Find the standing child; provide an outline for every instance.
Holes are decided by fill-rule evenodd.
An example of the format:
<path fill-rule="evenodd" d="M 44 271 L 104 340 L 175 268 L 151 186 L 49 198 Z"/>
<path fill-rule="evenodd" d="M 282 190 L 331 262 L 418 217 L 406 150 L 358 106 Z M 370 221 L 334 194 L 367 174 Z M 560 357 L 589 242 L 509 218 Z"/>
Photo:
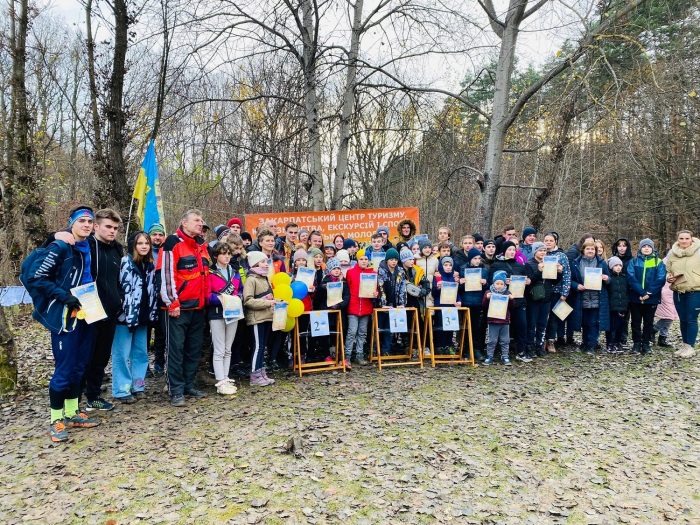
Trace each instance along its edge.
<path fill-rule="evenodd" d="M 122 258 L 119 279 L 120 285 L 125 294 L 122 303 L 122 311 L 118 318 L 112 349 L 112 396 L 122 403 L 130 404 L 146 397 L 145 391 L 145 377 L 148 366 L 147 339 L 148 323 L 158 319 L 157 293 L 154 286 L 155 266 L 152 255 L 150 235 L 143 231 L 133 233 L 129 240 L 127 255 Z"/>
<path fill-rule="evenodd" d="M 371 267 L 375 269 L 375 272 L 379 268 L 374 268 L 374 264 L 372 262 L 372 254 L 379 254 L 386 253 L 383 248 L 384 244 L 384 236 L 380 233 L 375 233 L 371 239 L 371 244 L 369 248 L 367 248 L 366 252 L 369 258 Z"/>
<path fill-rule="evenodd" d="M 347 309 L 350 299 L 350 293 L 348 285 L 343 276 L 340 261 L 336 258 L 331 258 L 326 263 L 326 268 L 327 272 L 322 281 L 317 293 L 318 302 L 320 306 L 319 310 L 340 310 L 343 327 L 347 322 Z M 342 283 L 342 300 L 338 303 L 328 305 L 328 283 Z M 325 357 L 325 361 L 331 361 L 330 350 L 331 346 L 335 346 L 335 338 L 330 336 L 319 338 L 319 346 L 327 351 L 328 355 Z M 330 333 L 335 335 L 337 328 L 337 315 L 329 316 L 329 323 Z M 345 366 L 350 370 L 350 363 L 346 360 Z M 341 351 L 337 347 L 336 352 Z"/>
<path fill-rule="evenodd" d="M 309 326 L 309 316 L 303 315 L 298 318 L 300 352 L 302 364 L 306 363 L 306 359 L 308 350 Z M 296 277 L 296 273 L 300 267 L 307 267 L 308 263 L 309 255 L 303 248 L 299 248 L 295 252 L 293 257 L 294 273 L 290 275 L 293 283 Z M 312 286 L 302 300 L 304 307 L 304 312 L 310 312 L 313 308 L 313 297 L 315 293 L 315 286 Z M 290 367 L 294 365 L 291 363 Z"/>
<path fill-rule="evenodd" d="M 380 264 L 378 270 L 378 287 L 380 292 L 381 304 L 381 308 L 401 308 L 405 307 L 406 301 L 406 275 L 402 268 L 398 266 L 399 260 L 399 255 L 395 248 L 390 248 L 386 253 L 386 257 Z M 382 356 L 388 356 L 390 351 L 393 335 L 390 330 L 389 320 L 389 316 L 388 312 L 384 312 L 379 317 L 379 327 L 382 332 L 380 335 Z"/>
<path fill-rule="evenodd" d="M 432 255 L 432 246 L 429 240 L 425 238 L 418 239 L 418 244 L 420 251 L 415 261 L 415 265 L 423 270 L 430 286 L 432 286 L 433 278 L 438 269 L 439 261 Z M 426 307 L 431 307 L 434 305 L 432 294 L 429 294 L 426 298 Z"/>
<path fill-rule="evenodd" d="M 508 291 L 506 283 L 507 275 L 505 271 L 498 271 L 492 276 L 493 283 L 484 295 L 482 302 L 482 306 L 487 313 L 491 298 L 494 294 L 509 296 L 509 305 L 505 319 L 492 318 L 487 316 L 488 330 L 488 335 L 487 356 L 483 364 L 486 366 L 493 364 L 493 361 L 496 345 L 500 344 L 502 356 L 501 358 L 503 365 L 512 365 L 509 356 L 509 351 L 510 333 L 509 329 L 510 317 L 510 310 L 514 305 L 514 301 Z"/>
<path fill-rule="evenodd" d="M 272 327 L 274 309 L 276 302 L 273 297 L 272 289 L 268 277 L 269 270 L 268 257 L 263 253 L 256 250 L 247 255 L 250 268 L 243 288 L 243 302 L 246 324 L 250 328 L 254 344 L 250 378 L 251 385 L 264 386 L 271 385 L 275 381 L 267 377 L 264 366 L 264 352 Z"/>
<path fill-rule="evenodd" d="M 432 293 L 435 307 L 456 306 L 461 306 L 458 292 L 456 304 L 442 304 L 440 301 L 441 290 L 444 282 L 458 282 L 455 278 L 453 269 L 454 267 L 453 259 L 448 256 L 444 256 L 439 260 L 438 273 L 434 276 L 432 288 Z M 455 351 L 452 345 L 453 331 L 444 331 L 442 324 L 442 317 L 439 313 L 434 316 L 433 330 L 434 334 L 433 341 L 436 355 L 455 355 Z"/>
<path fill-rule="evenodd" d="M 613 256 L 608 261 L 608 265 L 610 272 L 610 276 L 608 292 L 610 311 L 610 330 L 606 333 L 607 339 L 607 353 L 617 353 L 622 352 L 622 348 L 620 344 L 629 302 L 628 295 L 628 280 L 626 276 L 623 272 L 623 264 L 620 258 Z"/>
<path fill-rule="evenodd" d="M 209 278 L 210 292 L 208 299 L 208 316 L 211 331 L 213 351 L 213 366 L 215 374 L 217 393 L 224 395 L 231 395 L 236 393 L 236 388 L 233 381 L 229 377 L 229 371 L 231 363 L 231 352 L 238 325 L 238 320 L 226 324 L 223 314 L 223 306 L 220 298 L 222 294 L 241 297 L 242 293 L 242 285 L 239 274 L 230 263 L 232 256 L 232 247 L 225 242 L 220 241 L 212 248 L 211 253 L 214 262 L 210 268 Z"/>
<path fill-rule="evenodd" d="M 367 329 L 373 310 L 374 299 L 359 297 L 361 274 L 377 274 L 369 266 L 369 259 L 364 249 L 357 252 L 357 265 L 347 271 L 347 280 L 350 293 L 350 300 L 348 306 L 348 322 L 347 335 L 345 341 L 345 356 L 352 362 L 363 365 L 368 363 L 362 354 L 367 333 Z M 378 297 L 379 292 L 375 291 L 374 297 Z"/>
<path fill-rule="evenodd" d="M 425 317 L 426 307 L 426 298 L 430 293 L 431 287 L 428 281 L 424 270 L 415 264 L 415 258 L 412 252 L 408 248 L 404 248 L 400 253 L 401 262 L 407 279 L 407 307 L 412 307 L 416 308 L 419 316 L 419 323 L 422 324 Z"/>
<path fill-rule="evenodd" d="M 672 348 L 672 345 L 667 340 L 672 322 L 680 320 L 676 311 L 673 299 L 673 292 L 670 287 L 670 283 L 666 282 L 661 292 L 661 302 L 657 308 L 655 313 L 658 320 L 654 325 L 654 332 L 659 334 L 657 343 L 659 347 L 668 348 Z M 666 264 L 666 258 L 663 263 Z"/>
<path fill-rule="evenodd" d="M 488 271 L 482 263 L 481 251 L 477 248 L 471 248 L 468 252 L 466 262 L 461 268 L 460 288 L 461 306 L 469 308 L 470 328 L 470 333 L 472 337 L 475 359 L 482 362 L 486 357 L 484 352 L 485 342 L 485 324 L 482 318 L 483 311 L 482 302 L 484 293 L 487 288 L 487 283 Z M 481 272 L 481 290 L 465 291 L 466 269 L 479 268 Z"/>
<path fill-rule="evenodd" d="M 251 357 L 249 331 L 245 323 L 245 319 L 239 319 L 231 354 L 232 373 L 239 377 L 246 377 L 249 375 L 246 369 L 246 363 Z M 231 257 L 230 264 L 239 277 L 241 284 L 241 291 L 245 283 L 247 268 L 246 256 L 243 239 L 238 233 L 230 233 L 224 240 L 230 247 L 232 252 Z"/>

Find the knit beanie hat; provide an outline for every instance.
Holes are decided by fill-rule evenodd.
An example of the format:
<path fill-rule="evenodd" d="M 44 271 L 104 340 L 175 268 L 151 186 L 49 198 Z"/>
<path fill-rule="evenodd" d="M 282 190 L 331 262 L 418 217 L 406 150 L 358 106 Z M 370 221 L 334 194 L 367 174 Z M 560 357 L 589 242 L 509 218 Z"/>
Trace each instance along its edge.
<path fill-rule="evenodd" d="M 408 243 L 402 241 L 402 242 L 397 243 L 395 247 L 398 252 L 400 253 L 404 248 L 408 248 Z"/>
<path fill-rule="evenodd" d="M 309 252 L 310 257 L 314 257 L 317 255 L 323 255 L 323 254 L 320 249 L 313 247 Z"/>
<path fill-rule="evenodd" d="M 328 242 L 324 244 L 324 252 L 326 248 L 331 248 L 335 251 L 333 252 L 337 252 L 337 247 L 332 242 Z"/>
<path fill-rule="evenodd" d="M 240 235 L 242 239 L 242 240 L 247 241 L 245 240 L 252 242 L 252 237 L 250 233 L 245 231 L 243 231 Z"/>
<path fill-rule="evenodd" d="M 329 272 L 334 269 L 336 268 L 340 268 L 341 267 L 341 263 L 340 262 L 337 258 L 333 257 L 329 259 L 328 259 L 326 263 L 326 268 Z"/>
<path fill-rule="evenodd" d="M 613 256 L 609 258 L 608 263 L 609 269 L 611 269 L 618 265 L 624 266 L 620 258 L 616 256 Z"/>
<path fill-rule="evenodd" d="M 389 228 L 386 226 L 379 226 L 376 231 L 375 233 L 379 233 L 383 232 L 387 234 L 388 237 L 389 233 Z M 397 258 L 398 260 L 398 257 Z"/>
<path fill-rule="evenodd" d="M 309 234 L 310 232 L 308 230 L 304 229 L 300 229 L 299 233 L 299 237 L 301 237 L 302 234 L 305 233 Z"/>
<path fill-rule="evenodd" d="M 259 251 L 253 251 L 248 254 L 247 258 L 249 266 L 252 268 L 261 262 L 268 260 L 267 256 L 263 253 Z"/>
<path fill-rule="evenodd" d="M 366 250 L 362 249 L 357 252 L 356 256 L 358 260 L 363 257 L 368 257 L 369 259 L 369 255 L 367 255 Z"/>
<path fill-rule="evenodd" d="M 494 283 L 499 280 L 504 282 L 505 284 L 507 279 L 507 274 L 504 270 L 499 270 L 494 273 L 492 281 Z"/>
<path fill-rule="evenodd" d="M 454 266 L 454 263 L 452 258 L 448 256 L 444 257 L 443 257 L 439 260 L 441 261 L 443 266 L 444 266 L 444 264 L 448 263 Z"/>
<path fill-rule="evenodd" d="M 228 234 L 229 230 L 230 229 L 222 224 L 215 227 L 214 230 L 216 236 L 219 241 Z"/>
<path fill-rule="evenodd" d="M 527 227 L 523 229 L 522 238 L 524 239 L 530 235 L 536 235 L 537 232 L 535 228 L 531 227 Z"/>
<path fill-rule="evenodd" d="M 241 219 L 237 218 L 233 217 L 235 218 L 230 219 L 227 224 L 228 228 L 230 228 L 233 226 L 231 225 L 237 224 L 242 230 L 243 228 L 243 227 Z"/>
<path fill-rule="evenodd" d="M 395 259 L 399 260 L 399 254 L 397 250 L 393 248 L 390 248 L 386 253 L 385 260 L 387 261 L 391 259 Z"/>
<path fill-rule="evenodd" d="M 505 254 L 505 253 L 509 247 L 515 247 L 515 243 L 514 243 L 511 241 L 506 241 L 502 246 L 502 253 Z"/>
<path fill-rule="evenodd" d="M 347 238 L 349 239 L 345 239 L 343 245 L 343 249 L 346 250 L 350 248 L 357 247 L 357 243 L 353 239 Z"/>
<path fill-rule="evenodd" d="M 475 244 L 479 242 L 483 242 L 484 241 L 484 237 L 481 235 L 477 233 L 474 233 L 473 235 Z"/>
<path fill-rule="evenodd" d="M 650 246 L 654 251 L 654 242 L 650 239 L 648 238 L 646 238 L 642 240 L 639 245 L 640 249 L 645 246 Z"/>
<path fill-rule="evenodd" d="M 471 263 L 472 259 L 478 256 L 481 257 L 482 253 L 479 249 L 475 248 L 471 248 L 467 253 L 467 259 L 468 263 Z"/>
<path fill-rule="evenodd" d="M 150 226 L 148 230 L 148 234 L 150 235 L 157 232 L 165 234 L 164 226 L 158 223 L 155 223 Z"/>
<path fill-rule="evenodd" d="M 403 263 L 409 260 L 413 260 L 415 259 L 413 253 L 407 248 L 403 248 L 400 253 L 400 259 L 401 263 Z"/>
<path fill-rule="evenodd" d="M 346 249 L 342 249 L 337 252 L 336 257 L 341 263 L 346 262 L 344 263 L 349 263 L 350 261 L 350 256 Z"/>
<path fill-rule="evenodd" d="M 537 252 L 542 249 L 546 249 L 546 247 L 544 243 L 539 241 L 532 244 L 532 253 L 533 255 Z"/>
<path fill-rule="evenodd" d="M 486 239 L 484 242 L 484 247 L 489 246 L 487 245 L 492 245 L 496 246 L 496 244 L 495 240 L 491 239 Z"/>
<path fill-rule="evenodd" d="M 425 248 L 430 246 L 431 248 L 432 244 L 429 239 L 425 238 L 422 238 L 418 240 L 418 244 L 421 251 Z"/>
<path fill-rule="evenodd" d="M 308 259 L 309 255 L 304 249 L 299 249 L 294 252 L 293 258 L 293 262 L 296 262 L 297 260 L 304 259 Z"/>

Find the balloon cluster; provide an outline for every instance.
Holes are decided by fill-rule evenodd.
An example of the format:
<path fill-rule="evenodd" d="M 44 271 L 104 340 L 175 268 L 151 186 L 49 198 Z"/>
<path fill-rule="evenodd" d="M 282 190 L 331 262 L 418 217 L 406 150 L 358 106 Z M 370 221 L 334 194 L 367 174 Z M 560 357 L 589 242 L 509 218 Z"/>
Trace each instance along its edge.
<path fill-rule="evenodd" d="M 287 302 L 287 320 L 286 325 L 283 331 L 288 332 L 294 328 L 296 322 L 296 318 L 304 313 L 304 303 L 301 301 L 308 295 L 308 288 L 303 282 L 296 282 L 292 283 L 289 275 L 285 273 L 277 273 L 272 277 L 273 293 L 274 299 Z"/>

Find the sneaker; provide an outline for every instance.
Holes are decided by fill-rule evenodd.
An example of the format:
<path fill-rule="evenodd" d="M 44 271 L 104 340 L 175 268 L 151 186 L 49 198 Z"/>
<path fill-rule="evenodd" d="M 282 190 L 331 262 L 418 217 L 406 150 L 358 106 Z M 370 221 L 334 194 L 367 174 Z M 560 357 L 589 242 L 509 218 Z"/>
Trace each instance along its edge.
<path fill-rule="evenodd" d="M 516 360 L 524 362 L 531 362 L 532 360 L 527 354 L 523 352 L 524 353 L 518 353 L 516 356 Z"/>
<path fill-rule="evenodd" d="M 155 377 L 159 377 L 163 375 L 164 373 L 164 367 L 158 364 L 154 364 L 153 369 L 153 373 Z"/>
<path fill-rule="evenodd" d="M 697 351 L 694 347 L 686 343 L 684 343 L 682 347 L 678 353 L 676 354 L 680 357 L 685 358 L 689 358 L 695 355 Z"/>
<path fill-rule="evenodd" d="M 541 358 L 543 357 L 546 357 L 547 353 L 544 348 L 545 347 L 539 346 L 538 346 L 535 351 L 536 356 Z"/>
<path fill-rule="evenodd" d="M 329 356 L 330 357 L 328 357 L 323 361 L 328 362 L 333 362 L 334 360 L 333 358 Z"/>
<path fill-rule="evenodd" d="M 510 365 L 512 364 L 508 356 L 502 356 L 502 364 L 505 365 Z"/>
<path fill-rule="evenodd" d="M 211 376 L 215 376 L 215 372 L 213 368 L 214 367 L 209 367 L 208 370 L 208 374 Z"/>
<path fill-rule="evenodd" d="M 268 386 L 270 383 L 264 378 L 260 372 L 261 371 L 259 371 L 251 373 L 250 378 L 250 385 L 253 386 Z"/>
<path fill-rule="evenodd" d="M 550 353 L 556 353 L 555 340 L 553 339 L 548 339 L 546 345 L 546 350 Z"/>
<path fill-rule="evenodd" d="M 363 357 L 358 358 L 358 364 L 361 366 L 365 366 L 371 363 L 366 359 Z"/>
<path fill-rule="evenodd" d="M 493 357 L 491 357 L 487 356 L 485 360 L 483 361 L 483 365 L 488 366 L 492 365 L 493 363 Z"/>
<path fill-rule="evenodd" d="M 88 401 L 86 405 L 86 409 L 88 412 L 97 410 L 104 411 L 109 411 L 113 409 L 115 405 L 112 403 L 108 402 L 102 398 L 98 398 L 92 401 Z"/>
<path fill-rule="evenodd" d="M 179 407 L 186 406 L 186 401 L 184 395 L 180 394 L 176 394 L 176 395 L 171 396 L 171 405 Z"/>
<path fill-rule="evenodd" d="M 230 379 L 225 379 L 220 381 L 216 384 L 217 392 L 221 395 L 233 395 L 237 393 L 237 388 L 234 381 Z"/>
<path fill-rule="evenodd" d="M 53 442 L 60 442 L 67 441 L 69 437 L 67 429 L 64 420 L 60 419 L 56 419 L 50 426 L 50 437 Z"/>
<path fill-rule="evenodd" d="M 595 355 L 595 351 L 594 347 L 584 347 L 583 352 L 589 355 Z"/>
<path fill-rule="evenodd" d="M 73 427 L 80 428 L 91 428 L 100 425 L 100 420 L 94 419 L 90 419 L 86 414 L 81 412 L 76 414 L 70 418 L 66 418 L 66 422 L 68 427 L 73 428 Z"/>
<path fill-rule="evenodd" d="M 262 376 L 268 383 L 269 384 L 274 384 L 275 382 L 275 380 L 271 378 L 268 377 L 266 373 L 266 369 L 264 368 L 262 368 L 260 372 Z"/>
<path fill-rule="evenodd" d="M 137 391 L 139 392 L 134 392 L 132 395 L 138 400 L 142 400 L 147 398 L 147 394 L 143 391 Z"/>
<path fill-rule="evenodd" d="M 207 397 L 206 393 L 200 390 L 193 388 L 191 389 L 185 390 L 184 395 L 189 397 L 193 397 L 201 399 Z"/>
<path fill-rule="evenodd" d="M 607 353 L 612 354 L 616 352 L 615 347 L 614 345 L 607 345 L 606 350 Z"/>
<path fill-rule="evenodd" d="M 137 398 L 132 395 L 126 395 L 128 396 L 117 397 L 113 398 L 123 404 L 133 404 L 137 402 Z"/>
<path fill-rule="evenodd" d="M 347 370 L 351 370 L 352 369 L 351 364 L 348 360 L 345 360 L 345 367 Z"/>

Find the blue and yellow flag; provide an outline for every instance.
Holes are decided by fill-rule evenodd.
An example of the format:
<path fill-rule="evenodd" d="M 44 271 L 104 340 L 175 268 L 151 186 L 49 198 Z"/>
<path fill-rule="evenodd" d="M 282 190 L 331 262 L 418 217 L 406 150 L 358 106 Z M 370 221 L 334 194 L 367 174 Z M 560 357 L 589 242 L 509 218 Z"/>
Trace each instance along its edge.
<path fill-rule="evenodd" d="M 138 200 L 138 208 L 136 214 L 140 221 L 143 229 L 147 230 L 151 225 L 156 223 L 164 225 L 165 223 L 156 160 L 154 144 L 154 140 L 151 140 L 136 182 L 133 198 Z"/>

